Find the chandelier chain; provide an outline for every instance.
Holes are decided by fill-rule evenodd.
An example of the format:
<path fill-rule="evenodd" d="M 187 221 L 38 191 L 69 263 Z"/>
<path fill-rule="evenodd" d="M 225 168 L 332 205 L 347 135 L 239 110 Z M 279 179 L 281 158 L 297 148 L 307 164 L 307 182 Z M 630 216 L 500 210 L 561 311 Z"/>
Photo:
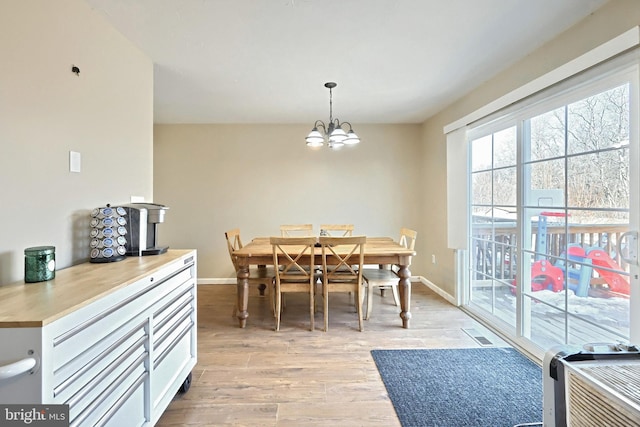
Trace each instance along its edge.
<path fill-rule="evenodd" d="M 329 123 L 333 123 L 332 110 L 332 89 L 331 87 L 329 88 L 330 94 L 330 118 Z"/>

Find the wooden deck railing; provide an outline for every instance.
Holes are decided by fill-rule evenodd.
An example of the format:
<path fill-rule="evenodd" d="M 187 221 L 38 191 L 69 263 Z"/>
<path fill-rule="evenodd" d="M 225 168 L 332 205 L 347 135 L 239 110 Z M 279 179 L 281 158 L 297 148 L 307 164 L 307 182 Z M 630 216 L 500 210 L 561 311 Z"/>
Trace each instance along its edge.
<path fill-rule="evenodd" d="M 480 277 L 475 278 L 480 279 L 489 276 L 505 280 L 511 280 L 515 278 L 516 272 L 516 261 L 517 231 L 515 223 L 511 223 L 475 224 L 471 227 L 474 244 L 472 255 L 474 259 L 474 268 Z M 622 260 L 618 251 L 618 243 L 623 233 L 629 230 L 628 225 L 613 224 L 607 225 L 569 224 L 565 235 L 565 226 L 551 223 L 546 225 L 546 250 L 542 251 L 545 255 L 562 256 L 569 244 L 579 244 L 584 248 L 599 247 L 612 257 L 624 271 L 628 271 L 628 265 Z M 536 223 L 531 230 L 533 247 L 528 249 L 535 250 L 538 233 L 538 227 Z"/>

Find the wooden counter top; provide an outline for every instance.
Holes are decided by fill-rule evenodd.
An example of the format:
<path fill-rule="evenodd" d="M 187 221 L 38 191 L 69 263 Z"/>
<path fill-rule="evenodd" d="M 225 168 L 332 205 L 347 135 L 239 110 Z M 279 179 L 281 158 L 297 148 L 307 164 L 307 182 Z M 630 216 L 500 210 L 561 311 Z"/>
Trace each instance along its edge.
<path fill-rule="evenodd" d="M 131 284 L 151 274 L 165 265 L 190 253 L 196 254 L 195 250 L 169 250 L 166 254 L 137 257 L 128 257 L 122 261 L 107 263 L 85 263 L 56 271 L 56 278 L 47 282 L 29 283 L 22 281 L 0 286 L 0 328 L 33 327 L 42 327 L 99 299 Z"/>

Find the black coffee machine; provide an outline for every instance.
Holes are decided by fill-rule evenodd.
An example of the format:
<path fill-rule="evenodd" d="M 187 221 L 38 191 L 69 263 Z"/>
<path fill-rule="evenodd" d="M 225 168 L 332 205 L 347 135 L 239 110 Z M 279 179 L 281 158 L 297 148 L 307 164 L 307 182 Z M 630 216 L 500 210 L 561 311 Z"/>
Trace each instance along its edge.
<path fill-rule="evenodd" d="M 169 208 L 161 204 L 149 203 L 134 203 L 122 206 L 128 213 L 128 226 L 129 232 L 126 256 L 138 256 L 155 255 L 164 253 L 168 250 L 168 246 L 161 247 L 157 245 L 157 224 L 164 222 L 165 213 Z"/>

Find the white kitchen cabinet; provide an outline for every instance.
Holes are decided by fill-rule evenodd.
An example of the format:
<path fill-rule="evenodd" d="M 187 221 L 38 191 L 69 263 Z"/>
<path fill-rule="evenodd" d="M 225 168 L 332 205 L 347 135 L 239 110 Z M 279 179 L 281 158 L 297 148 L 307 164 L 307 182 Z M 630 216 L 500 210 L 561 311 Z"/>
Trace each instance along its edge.
<path fill-rule="evenodd" d="M 196 340 L 196 252 L 192 250 L 170 250 L 166 254 L 141 257 L 130 257 L 120 262 L 101 264 L 86 263 L 58 271 L 54 280 L 37 283 L 17 283 L 0 287 L 0 403 L 69 404 L 71 426 L 92 426 L 96 425 L 131 426 L 155 424 L 179 389 L 188 389 L 191 371 L 197 359 Z M 30 364 L 36 364 L 24 373 L 18 373 Z"/>

